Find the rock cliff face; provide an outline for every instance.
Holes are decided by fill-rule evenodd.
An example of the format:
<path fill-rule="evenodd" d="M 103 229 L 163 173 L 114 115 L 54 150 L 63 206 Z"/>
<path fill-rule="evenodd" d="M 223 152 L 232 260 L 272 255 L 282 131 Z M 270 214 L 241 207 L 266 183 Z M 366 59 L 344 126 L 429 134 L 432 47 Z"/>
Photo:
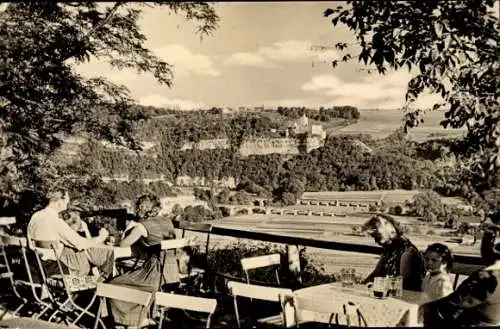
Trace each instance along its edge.
<path fill-rule="evenodd" d="M 239 149 L 239 154 L 242 156 L 274 154 L 272 153 L 283 154 L 289 154 L 293 155 L 301 153 L 304 149 L 307 153 L 324 145 L 324 140 L 323 136 L 313 136 L 307 138 L 304 146 L 295 138 L 252 138 L 244 141 Z M 227 139 L 214 139 L 210 140 L 202 140 L 196 143 L 185 143 L 180 150 L 187 150 L 196 149 L 200 150 L 215 149 L 230 149 L 230 141 Z"/>
<path fill-rule="evenodd" d="M 187 175 L 183 175 L 176 178 L 175 185 L 178 186 L 212 186 L 223 188 L 223 187 L 234 188 L 236 187 L 236 181 L 234 177 L 226 177 L 219 179 L 210 180 L 203 177 L 192 177 Z"/>
<path fill-rule="evenodd" d="M 244 141 L 240 147 L 239 151 L 240 155 L 244 156 L 255 155 L 262 155 L 275 153 L 284 154 L 299 154 L 299 144 L 296 139 L 288 138 L 255 138 Z"/>
<path fill-rule="evenodd" d="M 230 147 L 230 143 L 229 139 L 210 139 L 208 140 L 199 140 L 201 141 L 195 143 L 193 142 L 184 143 L 180 150 L 186 150 L 197 149 L 201 150 L 212 149 L 229 149 Z"/>

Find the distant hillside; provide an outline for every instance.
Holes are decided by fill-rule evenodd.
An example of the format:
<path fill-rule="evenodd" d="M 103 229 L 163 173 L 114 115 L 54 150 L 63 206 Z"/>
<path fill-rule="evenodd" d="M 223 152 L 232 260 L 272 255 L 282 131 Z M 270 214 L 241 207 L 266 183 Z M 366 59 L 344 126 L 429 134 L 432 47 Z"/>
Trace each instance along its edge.
<path fill-rule="evenodd" d="M 399 110 L 366 110 L 360 109 L 360 119 L 355 123 L 330 131 L 334 134 L 368 134 L 374 138 L 385 138 L 395 130 L 402 126 L 402 112 Z M 461 136 L 465 131 L 465 129 L 444 129 L 439 123 L 443 118 L 443 113 L 436 111 L 431 111 L 425 115 L 423 124 L 416 128 L 411 129 L 408 135 L 409 140 L 422 141 L 438 137 L 445 137 L 452 138 Z"/>
<path fill-rule="evenodd" d="M 469 198 L 473 190 L 460 175 L 448 154 L 449 146 L 444 139 L 422 143 L 413 141 L 399 129 L 401 113 L 392 111 L 360 111 L 360 118 L 351 118 L 354 109 L 347 107 L 345 113 L 337 110 L 309 112 L 301 108 L 281 109 L 281 113 L 275 110 L 264 109 L 247 112 L 229 112 L 219 109 L 191 112 L 171 111 L 157 114 L 154 118 L 137 124 L 136 134 L 146 147 L 140 153 L 98 142 L 82 143 L 77 139 L 72 141 L 74 149 L 66 150 L 67 158 L 75 160 L 72 164 L 109 180 L 127 178 L 121 186 L 133 186 L 129 190 L 140 191 L 139 185 L 154 185 L 157 191 L 169 191 L 169 185 L 182 181 L 183 185 L 210 185 L 215 182 L 254 194 L 271 196 L 286 204 L 293 203 L 295 198 L 305 191 L 369 191 L 397 189 L 411 190 L 424 189 L 435 190 L 446 196 L 465 196 Z M 425 128 L 432 123 L 427 122 L 424 127 L 413 130 L 413 135 Z M 362 130 L 363 125 L 371 129 Z"/>

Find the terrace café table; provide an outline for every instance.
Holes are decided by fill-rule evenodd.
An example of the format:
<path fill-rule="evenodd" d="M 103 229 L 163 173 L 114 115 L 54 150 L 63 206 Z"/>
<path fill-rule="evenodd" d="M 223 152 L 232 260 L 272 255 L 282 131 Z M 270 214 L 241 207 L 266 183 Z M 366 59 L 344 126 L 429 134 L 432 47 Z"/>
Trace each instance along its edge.
<path fill-rule="evenodd" d="M 113 251 L 113 255 L 115 259 L 119 259 L 131 257 L 132 255 L 131 247 L 123 247 L 110 245 L 102 244 L 103 245 L 98 245 L 97 248 L 106 249 L 112 249 Z"/>
<path fill-rule="evenodd" d="M 405 290 L 402 297 L 392 297 L 384 299 L 376 299 L 366 285 L 355 285 L 352 287 L 343 287 L 339 281 L 335 283 L 324 284 L 296 290 L 294 293 L 298 296 L 309 298 L 330 303 L 337 301 L 339 305 L 343 305 L 350 301 L 357 304 L 367 323 L 368 327 L 404 326 L 415 327 L 422 326 L 418 318 L 419 306 L 426 302 L 425 294 L 422 292 L 409 291 Z M 309 322 L 328 323 L 331 315 L 307 311 L 301 311 L 297 310 L 299 322 Z M 344 321 L 340 316 L 340 324 Z"/>

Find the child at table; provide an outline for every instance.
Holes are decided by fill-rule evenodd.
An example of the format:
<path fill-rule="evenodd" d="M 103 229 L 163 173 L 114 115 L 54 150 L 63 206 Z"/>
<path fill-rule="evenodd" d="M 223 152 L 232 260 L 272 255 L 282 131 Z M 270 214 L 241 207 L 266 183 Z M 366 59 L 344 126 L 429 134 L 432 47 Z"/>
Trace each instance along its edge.
<path fill-rule="evenodd" d="M 424 254 L 426 271 L 427 271 L 422 284 L 422 290 L 426 294 L 429 301 L 437 300 L 450 294 L 453 290 L 452 281 L 449 274 L 452 268 L 453 258 L 451 251 L 447 246 L 439 243 L 435 243 L 430 245 L 429 245 Z"/>

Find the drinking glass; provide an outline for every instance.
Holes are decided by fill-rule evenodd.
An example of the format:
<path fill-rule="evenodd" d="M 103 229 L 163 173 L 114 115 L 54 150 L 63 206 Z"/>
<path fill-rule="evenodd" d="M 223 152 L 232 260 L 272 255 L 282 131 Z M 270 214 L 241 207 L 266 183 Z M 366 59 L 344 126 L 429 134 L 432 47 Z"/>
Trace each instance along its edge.
<path fill-rule="evenodd" d="M 110 235 L 106 240 L 105 244 L 109 246 L 115 246 L 116 244 L 116 237 L 112 235 Z"/>
<path fill-rule="evenodd" d="M 389 288 L 389 282 L 388 278 L 382 277 L 375 277 L 374 280 L 372 287 L 374 297 L 379 298 L 385 298 L 388 296 Z"/>
<path fill-rule="evenodd" d="M 353 268 L 345 268 L 341 269 L 341 278 L 342 286 L 345 287 L 350 287 L 354 285 L 355 279 L 355 269 Z"/>
<path fill-rule="evenodd" d="M 394 276 L 396 277 L 392 277 L 391 280 L 390 285 L 391 295 L 395 297 L 401 297 L 403 292 L 403 280 L 402 276 Z"/>

